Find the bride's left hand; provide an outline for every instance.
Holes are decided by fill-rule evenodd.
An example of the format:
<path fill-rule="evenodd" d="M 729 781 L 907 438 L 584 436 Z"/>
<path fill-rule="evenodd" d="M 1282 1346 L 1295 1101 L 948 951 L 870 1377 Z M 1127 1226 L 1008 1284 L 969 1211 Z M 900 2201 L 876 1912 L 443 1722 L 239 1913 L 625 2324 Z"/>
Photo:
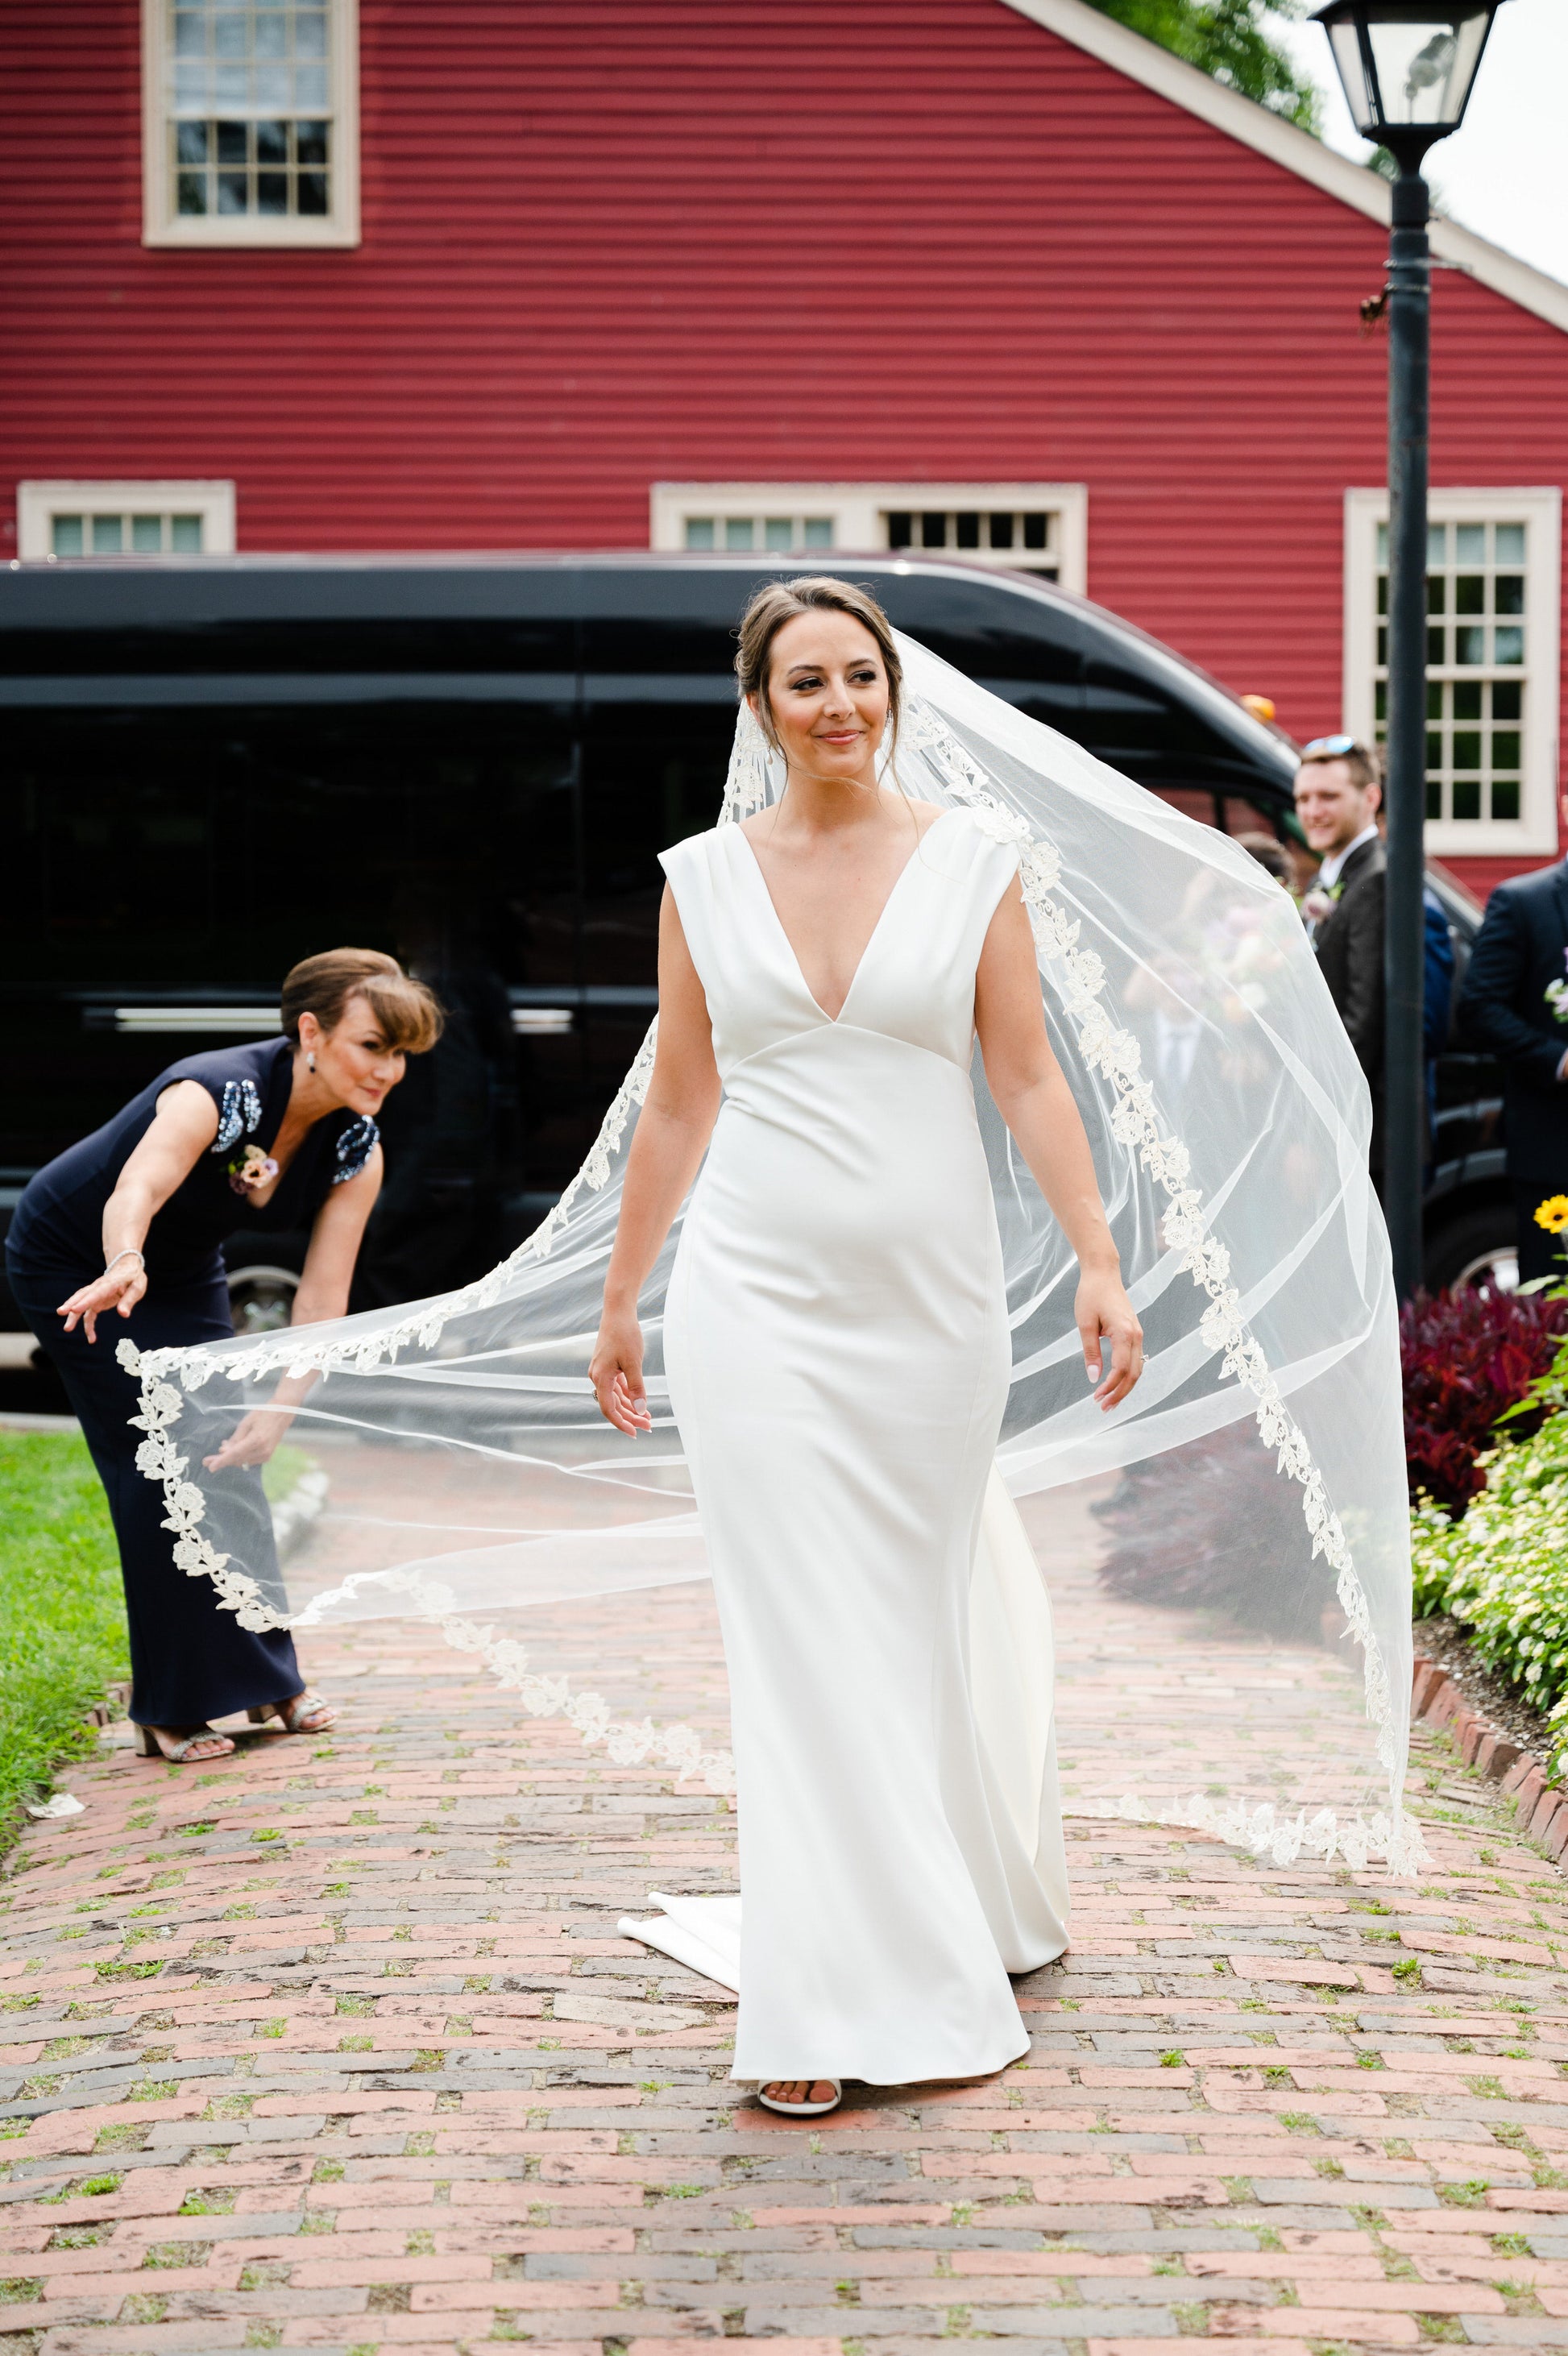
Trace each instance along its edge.
<path fill-rule="evenodd" d="M 1103 1412 L 1125 1399 L 1142 1375 L 1144 1363 L 1143 1329 L 1116 1270 L 1086 1270 L 1081 1274 L 1075 1302 L 1075 1319 L 1082 1344 L 1085 1365 Z M 1105 1343 L 1110 1343 L 1110 1365 L 1106 1365 Z"/>
<path fill-rule="evenodd" d="M 652 1430 L 642 1375 L 644 1346 L 639 1322 L 634 1312 L 615 1313 L 607 1305 L 589 1366 L 589 1377 L 601 1415 L 615 1428 L 630 1437 Z"/>

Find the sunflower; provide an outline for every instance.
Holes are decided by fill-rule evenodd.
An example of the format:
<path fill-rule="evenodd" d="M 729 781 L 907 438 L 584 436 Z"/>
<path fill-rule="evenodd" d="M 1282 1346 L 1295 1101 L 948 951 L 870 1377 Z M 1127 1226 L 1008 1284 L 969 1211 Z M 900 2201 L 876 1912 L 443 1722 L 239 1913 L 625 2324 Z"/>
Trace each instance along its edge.
<path fill-rule="evenodd" d="M 1568 1194 L 1558 1194 L 1546 1199 L 1540 1204 L 1533 1214 L 1534 1223 L 1552 1234 L 1560 1234 L 1568 1229 Z"/>

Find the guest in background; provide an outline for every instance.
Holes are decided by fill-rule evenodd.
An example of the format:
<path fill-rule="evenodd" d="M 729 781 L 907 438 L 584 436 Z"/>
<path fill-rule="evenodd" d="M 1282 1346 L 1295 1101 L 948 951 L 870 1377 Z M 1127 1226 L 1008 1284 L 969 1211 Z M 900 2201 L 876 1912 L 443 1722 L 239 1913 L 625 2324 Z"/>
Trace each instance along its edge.
<path fill-rule="evenodd" d="M 1259 864 L 1294 894 L 1294 875 L 1291 859 L 1284 846 L 1272 835 L 1251 832 L 1236 836 L 1237 842 Z"/>
<path fill-rule="evenodd" d="M 1502 1065 L 1508 1165 L 1517 1216 L 1520 1279 L 1525 1281 L 1561 1273 L 1561 1258 L 1554 1237 L 1537 1224 L 1534 1213 L 1545 1196 L 1568 1191 L 1568 860 L 1498 884 L 1490 895 L 1482 926 L 1474 945 L 1460 999 L 1459 1023 L 1471 1039 L 1497 1055 Z M 1568 795 L 1559 805 L 1568 824 Z"/>
<path fill-rule="evenodd" d="M 1385 857 L 1376 821 L 1382 797 L 1378 755 L 1348 735 L 1316 738 L 1305 748 L 1294 787 L 1295 806 L 1307 842 L 1323 862 L 1302 907 L 1320 969 L 1369 1083 L 1372 1097 L 1371 1175 L 1380 1193 L 1383 1169 L 1384 945 Z"/>

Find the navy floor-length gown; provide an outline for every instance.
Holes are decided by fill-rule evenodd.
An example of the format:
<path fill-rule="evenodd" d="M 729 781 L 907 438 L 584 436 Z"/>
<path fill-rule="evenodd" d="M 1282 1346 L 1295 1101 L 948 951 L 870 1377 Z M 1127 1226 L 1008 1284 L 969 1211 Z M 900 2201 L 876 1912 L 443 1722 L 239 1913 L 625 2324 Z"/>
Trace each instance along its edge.
<path fill-rule="evenodd" d="M 59 1373 L 106 1490 L 122 1559 L 133 1671 L 132 1719 L 145 1725 L 179 1728 L 295 1696 L 304 1685 L 288 1632 L 242 1630 L 205 1578 L 191 1578 L 174 1564 L 162 1487 L 136 1471 L 138 1384 L 116 1363 L 117 1344 L 127 1335 L 143 1350 L 189 1344 L 232 1333 L 220 1241 L 242 1228 L 278 1231 L 309 1226 L 331 1186 L 359 1173 L 379 1139 L 375 1122 L 342 1108 L 312 1125 L 264 1206 L 231 1182 L 248 1156 L 269 1154 L 291 1098 L 295 1045 L 286 1037 L 197 1054 L 171 1066 L 102 1127 L 38 1172 L 23 1194 L 6 1238 L 7 1277 L 24 1316 Z M 67 1334 L 58 1304 L 103 1269 L 102 1211 L 131 1153 L 147 1131 L 162 1092 L 179 1080 L 194 1081 L 213 1096 L 220 1119 L 215 1141 L 153 1219 L 145 1244 L 148 1290 L 127 1321 L 113 1312 L 99 1317 L 97 1341 L 90 1345 L 81 1324 Z M 259 1470 L 241 1467 L 224 1476 L 252 1529 L 247 1563 L 264 1589 L 281 1586 Z"/>

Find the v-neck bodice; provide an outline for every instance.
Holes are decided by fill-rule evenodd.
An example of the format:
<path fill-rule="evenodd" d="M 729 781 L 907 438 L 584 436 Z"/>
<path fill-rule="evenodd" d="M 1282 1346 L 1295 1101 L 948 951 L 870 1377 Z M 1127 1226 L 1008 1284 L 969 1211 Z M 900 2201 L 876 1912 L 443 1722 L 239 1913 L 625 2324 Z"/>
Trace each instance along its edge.
<path fill-rule="evenodd" d="M 751 855 L 770 913 L 809 996 L 821 1013 L 832 1023 L 843 1020 L 860 971 L 870 954 L 903 883 L 927 839 L 953 812 L 944 809 L 929 824 L 896 875 L 860 953 L 836 1014 L 830 1014 L 807 980 L 800 956 L 789 936 L 756 850 L 743 826 L 736 829 Z"/>
<path fill-rule="evenodd" d="M 967 1069 L 972 1047 L 975 970 L 990 919 L 1017 865 L 1016 850 L 983 833 L 968 812 L 955 805 L 931 823 L 896 879 L 864 949 L 838 1015 L 830 1017 L 808 987 L 752 846 L 739 825 L 725 825 L 687 840 L 661 854 L 691 955 L 706 995 L 720 1078 L 749 1057 L 811 1031 L 870 1031 L 923 1048 Z"/>

